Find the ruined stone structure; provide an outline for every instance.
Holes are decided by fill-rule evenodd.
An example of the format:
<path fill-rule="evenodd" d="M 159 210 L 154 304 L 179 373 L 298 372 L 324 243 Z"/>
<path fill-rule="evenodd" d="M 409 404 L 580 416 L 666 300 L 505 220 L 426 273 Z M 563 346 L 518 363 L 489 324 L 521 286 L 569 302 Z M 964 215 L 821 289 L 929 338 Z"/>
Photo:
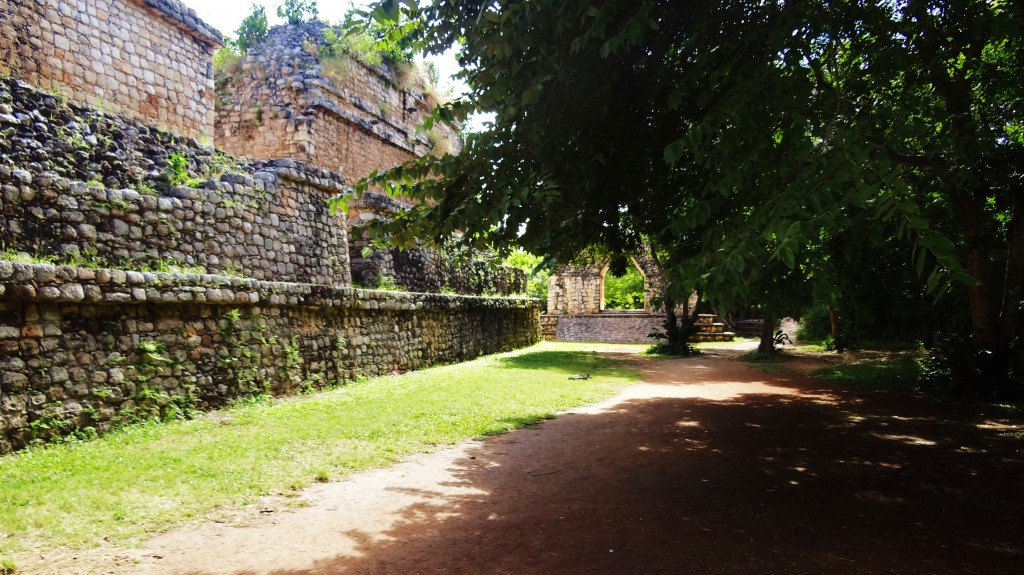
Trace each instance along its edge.
<path fill-rule="evenodd" d="M 547 314 L 541 317 L 542 335 L 544 339 L 568 341 L 599 341 L 629 343 L 650 343 L 649 333 L 662 330 L 665 317 L 661 300 L 662 281 L 656 262 L 649 253 L 640 253 L 631 259 L 644 278 L 644 308 L 639 310 L 604 310 L 604 279 L 609 267 L 608 262 L 580 263 L 560 266 L 549 278 Z"/>
<path fill-rule="evenodd" d="M 0 262 L 0 454 L 32 441 L 82 429 L 101 432 L 116 424 L 146 417 L 179 417 L 190 411 L 218 407 L 237 397 L 268 393 L 279 395 L 330 385 L 362 375 L 376 375 L 428 366 L 437 362 L 456 362 L 537 342 L 537 301 L 369 291 L 301 283 L 269 282 L 209 275 L 158 273 Z"/>
<path fill-rule="evenodd" d="M 330 385 L 365 374 L 379 374 L 462 360 L 535 343 L 539 337 L 537 300 L 361 290 L 352 288 L 346 215 L 331 215 L 325 200 L 345 188 L 343 175 L 294 159 L 253 161 L 235 158 L 141 122 L 78 105 L 6 77 L 0 78 L 0 341 L 0 453 L 57 435 L 97 432 L 146 417 L 175 417 L 224 404 L 236 397 L 266 393 L 279 394 Z M 488 293 L 510 293 L 518 284 L 500 274 L 458 276 L 425 250 L 422 284 Z M 159 24 L 173 4 L 161 0 L 119 1 L 118 8 L 160 9 L 150 17 Z M 211 53 L 204 49 L 182 74 L 205 83 Z M 78 18 L 97 27 L 121 12 L 86 9 Z M 14 13 L 23 18 L 29 3 L 2 3 L 5 27 Z M 185 30 L 179 41 L 208 46 Z M 3 41 L 24 33 L 24 19 Z M 432 280 L 430 265 L 449 270 Z M 415 269 L 392 258 L 391 269 Z M 167 70 L 182 70 L 175 62 L 167 62 Z"/>
<path fill-rule="evenodd" d="M 589 314 L 598 313 L 604 310 L 604 278 L 609 268 L 609 264 L 605 262 L 598 264 L 573 264 L 560 266 L 549 278 L 548 303 L 547 314 Z M 663 281 L 656 262 L 649 252 L 636 254 L 631 260 L 644 278 L 644 312 L 658 314 L 664 309 L 662 302 Z"/>
<path fill-rule="evenodd" d="M 218 146 L 233 154 L 257 159 L 286 158 L 305 161 L 345 175 L 352 182 L 371 173 L 431 153 L 437 138 L 456 143 L 457 139 L 450 126 L 437 126 L 433 143 L 429 134 L 416 131 L 432 108 L 422 88 L 416 86 L 399 71 L 387 65 L 372 66 L 344 55 L 326 56 L 325 23 L 309 23 L 303 25 L 274 27 L 264 41 L 251 49 L 238 70 L 225 76 L 217 85 L 216 139 Z"/>
<path fill-rule="evenodd" d="M 599 341 L 625 343 L 652 343 L 650 334 L 664 331 L 665 311 L 663 300 L 664 283 L 656 261 L 648 249 L 631 259 L 644 278 L 644 308 L 636 310 L 605 310 L 604 305 L 604 280 L 609 267 L 609 263 L 577 263 L 560 267 L 549 278 L 547 314 L 541 317 L 542 338 L 566 341 Z M 734 334 L 727 330 L 728 326 L 715 315 L 702 315 L 697 322 L 700 330 L 695 339 L 699 341 L 731 340 Z M 695 293 L 688 301 L 677 306 L 677 315 L 683 317 L 691 313 L 697 304 Z"/>
<path fill-rule="evenodd" d="M 527 291 L 526 275 L 519 269 L 507 266 L 496 265 L 482 258 L 483 254 L 469 254 L 451 249 L 420 246 L 403 250 L 373 248 L 364 253 L 370 244 L 370 233 L 365 227 L 376 218 L 387 218 L 410 206 L 383 194 L 371 192 L 349 202 L 350 258 L 353 281 L 358 285 L 376 286 L 385 278 L 393 279 L 397 287 L 411 291 L 435 293 L 446 292 L 475 295 L 502 294 L 521 294 Z"/>
<path fill-rule="evenodd" d="M 458 138 L 451 126 L 438 124 L 427 134 L 418 129 L 434 105 L 422 87 L 401 70 L 385 64 L 373 66 L 344 54 L 330 54 L 323 22 L 275 27 L 264 41 L 252 48 L 236 69 L 227 71 L 217 82 L 216 144 L 233 154 L 259 159 L 288 157 L 339 172 L 350 181 L 445 148 L 458 149 Z M 499 266 L 474 258 L 459 258 L 435 247 L 424 246 L 401 251 L 375 248 L 365 255 L 371 241 L 365 226 L 376 219 L 389 216 L 406 208 L 406 204 L 375 192 L 349 202 L 350 255 L 353 283 L 366 286 L 391 285 L 408 290 L 434 293 L 450 291 L 463 294 L 526 293 L 526 276 L 514 268 Z"/>
<path fill-rule="evenodd" d="M 0 0 L 0 73 L 18 78 L 72 100 L 137 119 L 187 137 L 212 137 L 214 124 L 212 54 L 223 42 L 221 35 L 197 18 L 194 11 L 175 0 Z"/>

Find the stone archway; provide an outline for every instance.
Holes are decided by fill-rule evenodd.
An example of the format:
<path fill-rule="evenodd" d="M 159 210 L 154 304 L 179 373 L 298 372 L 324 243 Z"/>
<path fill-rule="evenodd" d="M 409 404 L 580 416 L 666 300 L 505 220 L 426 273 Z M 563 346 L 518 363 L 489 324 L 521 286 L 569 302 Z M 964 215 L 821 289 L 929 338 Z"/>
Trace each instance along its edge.
<path fill-rule="evenodd" d="M 560 266 L 549 278 L 548 302 L 547 314 L 594 314 L 604 311 L 604 281 L 609 265 L 606 261 L 602 264 L 576 264 Z M 659 272 L 652 259 L 641 254 L 630 259 L 644 279 L 644 300 L 643 311 L 647 313 L 660 313 L 663 309 L 661 305 L 663 283 Z"/>
<path fill-rule="evenodd" d="M 644 278 L 644 308 L 632 310 L 604 310 L 604 278 L 608 268 L 608 262 L 580 263 L 560 266 L 550 277 L 549 284 L 547 314 L 541 316 L 543 338 L 576 341 L 600 341 L 648 343 L 650 333 L 662 330 L 665 319 L 664 306 L 664 282 L 657 262 L 649 248 L 645 247 L 642 252 L 633 255 L 631 260 Z M 688 301 L 678 302 L 677 315 L 688 314 L 697 305 L 695 293 Z"/>
<path fill-rule="evenodd" d="M 639 307 L 620 309 L 609 309 L 608 304 L 607 293 L 606 289 L 610 262 L 606 263 L 602 268 L 601 273 L 600 312 L 639 312 L 650 313 L 657 312 L 657 304 L 661 296 L 655 297 L 653 290 L 659 290 L 661 283 L 657 270 L 650 267 L 646 269 L 638 263 L 638 258 L 631 256 L 630 261 L 634 270 L 639 274 L 643 281 L 641 303 Z"/>

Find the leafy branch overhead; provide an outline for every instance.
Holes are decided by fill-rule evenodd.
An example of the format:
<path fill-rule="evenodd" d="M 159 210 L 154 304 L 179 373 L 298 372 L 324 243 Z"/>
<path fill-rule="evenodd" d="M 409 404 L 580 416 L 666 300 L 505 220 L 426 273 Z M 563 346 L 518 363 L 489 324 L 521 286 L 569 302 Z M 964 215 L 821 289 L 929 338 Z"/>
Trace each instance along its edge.
<path fill-rule="evenodd" d="M 812 291 L 826 294 L 845 271 L 836 267 L 843 230 L 872 230 L 878 243 L 902 237 L 924 287 L 935 294 L 951 288 L 968 294 L 974 343 L 990 349 L 1006 348 L 1019 331 L 1021 288 L 1024 277 L 1024 122 L 1021 111 L 1024 100 L 1024 10 L 1020 3 L 949 0 L 856 4 L 827 0 L 808 2 L 676 2 L 621 0 L 529 0 L 415 3 L 390 0 L 377 3 L 369 14 L 396 22 L 418 45 L 435 52 L 457 45 L 469 97 L 436 110 L 434 120 L 459 120 L 476 111 L 495 114 L 489 129 L 468 136 L 461 155 L 421 159 L 369 178 L 357 187 L 384 186 L 421 203 L 383 231 L 399 245 L 425 234 L 439 239 L 456 232 L 469 244 L 515 245 L 565 261 L 593 244 L 621 253 L 634 252 L 647 239 L 661 252 L 667 278 L 678 297 L 697 289 L 722 307 L 785 299 L 790 280 L 814 284 Z"/>

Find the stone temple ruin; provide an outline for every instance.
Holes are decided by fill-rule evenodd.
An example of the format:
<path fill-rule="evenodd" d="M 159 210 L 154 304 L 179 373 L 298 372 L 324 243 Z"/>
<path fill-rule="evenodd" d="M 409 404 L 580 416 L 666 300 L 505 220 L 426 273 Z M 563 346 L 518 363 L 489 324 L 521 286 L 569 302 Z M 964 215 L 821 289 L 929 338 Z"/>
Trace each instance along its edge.
<path fill-rule="evenodd" d="M 252 51 L 236 77 L 215 85 L 211 57 L 222 38 L 176 0 L 0 0 L 0 160 L 0 398 L 0 453 L 60 434 L 95 434 L 117 424 L 149 417 L 178 417 L 256 393 L 286 394 L 356 377 L 405 370 L 526 346 L 539 340 L 538 301 L 510 296 L 526 290 L 522 273 L 482 262 L 453 269 L 444 254 L 432 249 L 362 254 L 366 239 L 357 225 L 403 207 L 388 197 L 368 194 L 346 214 L 330 214 L 326 200 L 346 188 L 346 181 L 430 151 L 440 140 L 414 131 L 426 107 L 423 94 L 394 83 L 394 72 L 353 62 L 346 77 L 326 77 L 313 45 L 318 25 L 274 29 L 265 47 Z M 413 293 L 356 289 L 354 284 L 376 285 L 384 276 Z M 504 297 L 448 296 L 451 291 Z"/>
<path fill-rule="evenodd" d="M 651 343 L 650 334 L 663 331 L 665 312 L 662 296 L 664 285 L 660 270 L 649 249 L 630 258 L 644 279 L 643 308 L 634 310 L 609 310 L 604 308 L 604 280 L 609 268 L 609 262 L 581 263 L 560 266 L 549 278 L 547 313 L 540 318 L 543 338 L 572 341 L 597 341 L 631 343 Z M 735 335 L 716 314 L 699 314 L 698 319 L 699 330 L 693 341 L 731 341 Z M 688 301 L 678 305 L 676 311 L 679 316 L 691 314 L 697 303 L 695 294 Z"/>

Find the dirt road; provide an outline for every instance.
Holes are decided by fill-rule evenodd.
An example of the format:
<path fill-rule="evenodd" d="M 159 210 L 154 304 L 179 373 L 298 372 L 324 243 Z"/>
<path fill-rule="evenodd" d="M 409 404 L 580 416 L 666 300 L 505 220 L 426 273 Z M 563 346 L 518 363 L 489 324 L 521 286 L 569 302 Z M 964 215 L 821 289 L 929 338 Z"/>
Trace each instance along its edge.
<path fill-rule="evenodd" d="M 888 394 L 841 391 L 791 375 L 765 375 L 722 353 L 682 360 L 642 360 L 647 381 L 600 405 L 578 410 L 532 428 L 428 454 L 384 470 L 361 474 L 342 482 L 315 486 L 304 493 L 305 508 L 274 501 L 225 523 L 211 523 L 179 529 L 144 543 L 139 549 L 49 558 L 52 572 L 221 575 L 558 573 L 777 574 L 1024 574 L 1024 438 L 987 409 Z"/>

